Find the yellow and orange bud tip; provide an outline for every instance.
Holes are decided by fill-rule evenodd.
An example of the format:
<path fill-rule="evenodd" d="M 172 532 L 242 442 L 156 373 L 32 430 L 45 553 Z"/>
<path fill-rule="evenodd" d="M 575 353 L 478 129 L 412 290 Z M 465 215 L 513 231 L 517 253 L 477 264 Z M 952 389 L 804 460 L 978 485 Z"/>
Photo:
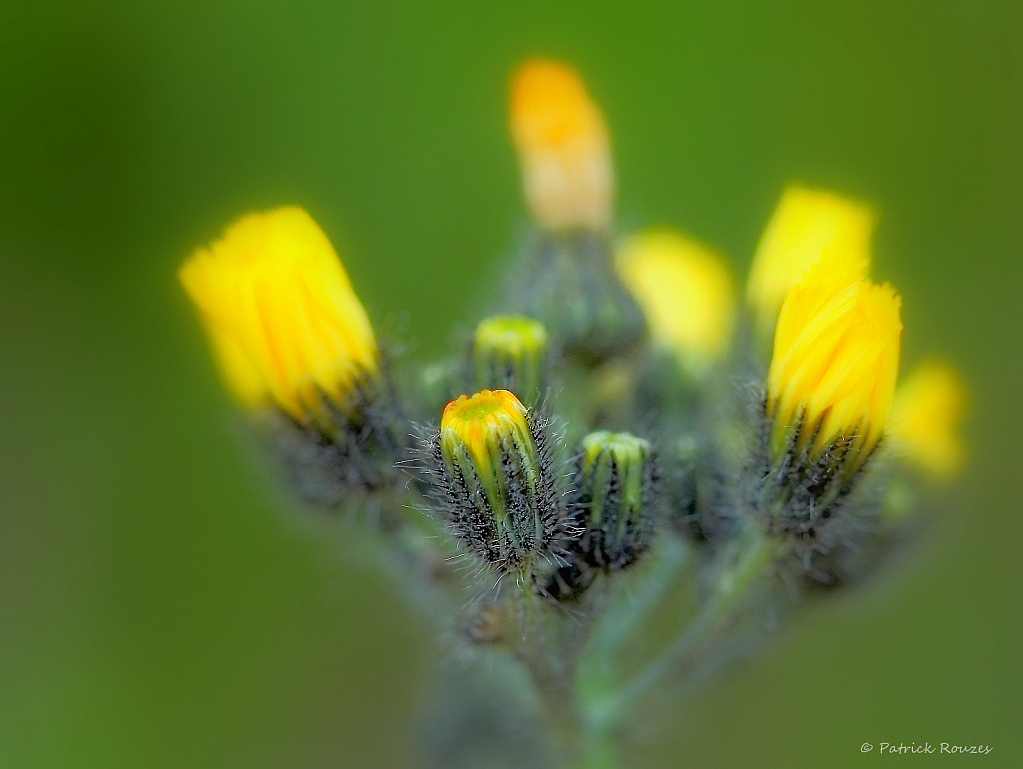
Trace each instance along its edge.
<path fill-rule="evenodd" d="M 463 395 L 449 402 L 443 410 L 439 434 L 439 449 L 449 474 L 459 473 L 474 478 L 489 500 L 496 516 L 502 520 L 511 513 L 506 508 L 505 499 L 510 467 L 518 468 L 512 472 L 521 474 L 519 481 L 534 489 L 538 485 L 541 468 L 537 446 L 531 431 L 527 409 L 512 392 L 502 389 L 484 389 L 470 396 Z"/>
<path fill-rule="evenodd" d="M 918 365 L 896 392 L 889 419 L 888 432 L 896 451 L 937 478 L 946 478 L 954 474 L 962 465 L 965 453 L 959 429 L 966 407 L 966 388 L 959 374 L 952 366 L 940 361 L 931 361 Z"/>
<path fill-rule="evenodd" d="M 238 400 L 248 408 L 274 404 L 301 422 L 320 413 L 324 394 L 342 405 L 361 375 L 377 371 L 378 350 L 372 327 L 329 240 L 308 213 L 299 207 L 284 207 L 241 217 L 227 228 L 222 237 L 207 247 L 197 249 L 179 270 L 180 280 L 201 315 L 225 381 Z"/>
<path fill-rule="evenodd" d="M 616 265 L 619 276 L 644 310 L 653 338 L 676 354 L 681 364 L 694 375 L 704 373 L 725 351 L 730 341 L 734 323 L 735 303 L 731 276 L 727 266 L 720 257 L 708 248 L 676 231 L 664 229 L 645 232 L 625 240 L 617 250 Z"/>
<path fill-rule="evenodd" d="M 500 462 L 499 456 L 492 456 L 492 452 L 500 447 L 502 437 L 512 439 L 524 445 L 531 445 L 526 408 L 512 392 L 501 389 L 484 389 L 470 396 L 464 394 L 449 402 L 444 408 L 440 425 L 441 445 L 455 440 L 466 448 L 474 462 L 481 466 Z"/>
<path fill-rule="evenodd" d="M 850 272 L 834 271 L 828 263 L 818 263 L 807 271 L 800 282 L 789 290 L 778 317 L 772 358 L 767 379 L 768 416 L 774 421 L 772 444 L 776 449 L 786 443 L 796 429 L 796 447 L 801 450 L 815 433 L 810 453 L 814 456 L 838 438 L 846 439 L 853 453 L 849 469 L 858 468 L 880 439 L 891 403 L 898 367 L 901 342 L 900 298 L 890 285 L 876 285 Z"/>
<path fill-rule="evenodd" d="M 512 137 L 519 155 L 526 201 L 535 218 L 547 229 L 558 231 L 578 228 L 603 231 L 610 226 L 614 192 L 614 184 L 609 135 L 602 113 L 590 97 L 578 73 L 566 64 L 547 59 L 538 58 L 525 61 L 513 74 L 510 92 L 510 125 Z"/>
<path fill-rule="evenodd" d="M 835 272 L 848 272 L 865 278 L 869 267 L 871 238 L 877 218 L 873 208 L 861 202 L 840 196 L 829 191 L 792 184 L 785 189 L 764 231 L 754 256 L 747 288 L 747 298 L 758 324 L 765 330 L 770 329 L 787 291 L 799 281 L 803 272 L 817 262 L 825 260 Z"/>

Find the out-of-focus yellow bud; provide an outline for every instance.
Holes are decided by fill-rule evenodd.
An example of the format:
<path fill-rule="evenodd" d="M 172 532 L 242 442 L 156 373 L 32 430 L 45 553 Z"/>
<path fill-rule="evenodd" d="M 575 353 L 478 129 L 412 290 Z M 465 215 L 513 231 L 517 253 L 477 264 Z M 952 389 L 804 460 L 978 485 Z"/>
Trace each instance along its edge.
<path fill-rule="evenodd" d="M 890 285 L 877 285 L 849 272 L 835 272 L 827 262 L 821 262 L 811 267 L 788 293 L 778 317 L 772 358 L 767 379 L 767 415 L 773 420 L 772 449 L 776 453 L 809 447 L 811 459 L 837 441 L 846 471 L 851 472 L 860 467 L 877 443 L 885 425 L 897 374 L 901 338 L 900 299 Z"/>
<path fill-rule="evenodd" d="M 533 59 L 522 64 L 513 75 L 510 98 L 510 128 L 519 156 L 526 202 L 537 221 L 547 229 L 555 231 L 578 229 L 605 231 L 610 225 L 614 193 L 614 180 L 608 131 L 602 114 L 590 97 L 576 71 L 562 63 L 545 59 Z"/>
<path fill-rule="evenodd" d="M 297 207 L 285 207 L 244 216 L 227 228 L 223 236 L 207 248 L 199 248 L 180 268 L 179 278 L 201 314 L 226 382 L 239 401 L 247 407 L 275 404 L 300 422 L 323 419 L 323 395 L 343 407 L 362 378 L 378 371 L 378 350 L 372 327 L 329 240 L 307 212 Z"/>
<path fill-rule="evenodd" d="M 538 397 L 544 377 L 549 343 L 549 336 L 544 326 L 538 321 L 529 317 L 501 315 L 489 317 L 478 324 L 473 338 L 472 353 L 476 387 L 500 387 L 516 392 L 520 398 L 529 402 Z"/>
<path fill-rule="evenodd" d="M 895 447 L 907 458 L 938 478 L 945 478 L 952 475 L 961 467 L 964 457 L 964 449 L 958 429 L 965 410 L 966 389 L 959 375 L 953 367 L 943 362 L 931 361 L 918 366 L 896 392 L 887 430 Z"/>
<path fill-rule="evenodd" d="M 653 338 L 676 355 L 683 366 L 693 375 L 700 375 L 724 353 L 731 339 L 735 312 L 732 280 L 726 264 L 710 249 L 673 230 L 664 229 L 646 232 L 626 240 L 618 250 L 616 264 L 619 275 L 644 310 Z"/>
<path fill-rule="evenodd" d="M 747 297 L 758 327 L 767 332 L 773 325 L 782 302 L 789 289 L 799 281 L 803 272 L 818 261 L 827 261 L 830 271 L 865 276 L 869 266 L 871 236 L 876 223 L 876 216 L 872 208 L 862 203 L 821 190 L 791 184 L 785 190 L 762 236 L 753 259 L 747 290 Z"/>

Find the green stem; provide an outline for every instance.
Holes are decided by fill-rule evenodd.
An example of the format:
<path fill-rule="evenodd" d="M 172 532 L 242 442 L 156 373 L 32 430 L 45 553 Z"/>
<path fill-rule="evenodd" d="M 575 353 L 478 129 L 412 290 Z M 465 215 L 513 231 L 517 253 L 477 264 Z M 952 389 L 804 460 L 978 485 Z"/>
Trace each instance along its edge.
<path fill-rule="evenodd" d="M 582 713 L 581 754 L 575 769 L 616 769 L 619 765 L 616 725 L 593 717 L 594 705 L 605 701 L 614 688 L 614 657 L 622 646 L 645 621 L 675 580 L 686 561 L 690 551 L 679 538 L 668 536 L 660 540 L 646 567 L 641 567 L 618 585 L 593 631 L 575 678 L 575 690 Z"/>
<path fill-rule="evenodd" d="M 650 567 L 638 573 L 630 583 L 624 584 L 595 630 L 591 644 L 593 658 L 602 663 L 612 656 L 643 622 L 657 605 L 686 562 L 689 550 L 678 537 L 664 536 L 659 540 L 657 552 L 653 553 Z"/>
<path fill-rule="evenodd" d="M 558 765 L 568 765 L 583 752 L 583 727 L 572 685 L 572 669 L 558 636 L 559 618 L 553 615 L 550 606 L 533 593 L 527 581 L 523 580 L 515 602 L 518 608 L 519 631 L 512 645 L 513 653 L 527 669 L 542 708 L 544 721 L 550 726 L 552 735 L 557 739 L 556 748 L 561 752 Z"/>
<path fill-rule="evenodd" d="M 588 731 L 584 736 L 585 740 L 582 755 L 578 763 L 574 765 L 574 769 L 618 769 L 620 763 L 616 740 L 613 731 L 608 728 L 596 731 Z"/>
<path fill-rule="evenodd" d="M 732 566 L 721 573 L 713 592 L 697 616 L 690 624 L 683 635 L 643 668 L 616 693 L 591 710 L 595 723 L 601 727 L 618 723 L 637 701 L 665 677 L 708 637 L 717 631 L 728 620 L 756 580 L 776 558 L 782 546 L 778 540 L 756 533 L 742 546 Z"/>

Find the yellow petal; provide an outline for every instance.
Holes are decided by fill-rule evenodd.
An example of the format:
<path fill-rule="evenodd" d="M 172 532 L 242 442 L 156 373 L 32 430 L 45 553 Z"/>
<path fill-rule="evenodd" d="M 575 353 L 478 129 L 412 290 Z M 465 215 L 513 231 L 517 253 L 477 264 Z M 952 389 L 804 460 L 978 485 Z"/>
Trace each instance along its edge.
<path fill-rule="evenodd" d="M 676 354 L 682 365 L 695 375 L 702 374 L 725 352 L 730 341 L 734 323 L 734 300 L 731 276 L 725 263 L 710 249 L 673 230 L 651 230 L 626 240 L 618 251 L 616 264 L 619 275 L 644 310 L 653 338 Z"/>
<path fill-rule="evenodd" d="M 908 459 L 939 478 L 951 476 L 961 467 L 964 459 L 964 450 L 959 428 L 965 410 L 966 389 L 959 375 L 953 367 L 939 360 L 920 364 L 897 390 L 889 421 L 888 432 L 894 445 Z"/>
<path fill-rule="evenodd" d="M 767 378 L 768 412 L 774 422 L 773 447 L 783 446 L 796 430 L 796 448 L 804 448 L 812 438 L 811 455 L 817 455 L 833 441 L 843 437 L 855 453 L 850 470 L 859 466 L 878 442 L 885 425 L 897 373 L 901 339 L 900 299 L 890 285 L 877 285 L 847 272 L 833 271 L 828 263 L 818 263 L 788 292 L 777 321 L 774 350 Z"/>
<path fill-rule="evenodd" d="M 202 316 L 228 386 L 244 406 L 274 403 L 300 421 L 319 410 L 322 393 L 340 402 L 350 393 L 358 376 L 377 370 L 378 350 L 371 325 L 336 254 L 324 233 L 302 208 L 286 207 L 245 216 L 227 228 L 223 236 L 207 248 L 200 248 L 184 263 L 178 276 Z"/>
<path fill-rule="evenodd" d="M 765 329 L 772 327 L 778 311 L 787 292 L 810 266 L 823 260 L 829 263 L 833 271 L 865 277 L 869 265 L 871 236 L 876 223 L 876 215 L 869 206 L 824 190 L 814 189 L 792 184 L 786 188 L 762 236 L 754 257 L 747 288 L 747 298 L 758 326 Z"/>

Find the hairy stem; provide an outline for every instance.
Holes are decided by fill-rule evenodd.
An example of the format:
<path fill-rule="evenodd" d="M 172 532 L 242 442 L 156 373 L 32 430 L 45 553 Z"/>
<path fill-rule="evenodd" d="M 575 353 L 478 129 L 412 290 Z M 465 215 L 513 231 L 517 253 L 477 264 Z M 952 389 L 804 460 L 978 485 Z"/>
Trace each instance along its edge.
<path fill-rule="evenodd" d="M 721 572 L 711 594 L 702 608 L 680 637 L 649 663 L 615 693 L 591 709 L 593 721 L 601 728 L 619 723 L 639 700 L 682 663 L 708 639 L 718 633 L 740 607 L 750 588 L 779 555 L 782 546 L 777 540 L 752 531 L 730 559 L 731 565 Z"/>

